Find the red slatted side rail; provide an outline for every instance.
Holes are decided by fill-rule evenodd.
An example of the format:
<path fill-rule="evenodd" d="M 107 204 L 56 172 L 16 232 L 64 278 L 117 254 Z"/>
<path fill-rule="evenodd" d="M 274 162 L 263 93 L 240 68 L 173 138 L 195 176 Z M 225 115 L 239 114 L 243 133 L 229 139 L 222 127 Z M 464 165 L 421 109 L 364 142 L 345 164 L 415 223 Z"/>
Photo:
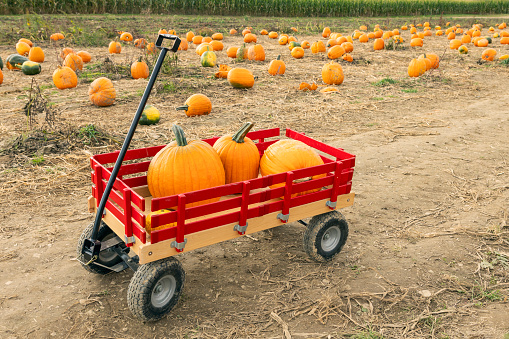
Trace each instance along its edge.
<path fill-rule="evenodd" d="M 145 175 L 143 176 L 134 177 L 123 179 L 123 182 L 129 187 L 136 187 L 143 186 L 147 185 L 147 176 Z"/>
<path fill-rule="evenodd" d="M 308 137 L 301 133 L 296 132 L 290 129 L 286 129 L 286 136 L 296 140 L 302 141 L 309 146 L 328 154 L 334 157 L 338 160 L 342 160 L 347 168 L 353 168 L 355 164 L 355 155 L 350 154 L 346 152 L 342 149 L 333 147 Z"/>
<path fill-rule="evenodd" d="M 145 172 L 147 171 L 150 163 L 150 160 L 147 161 L 139 162 L 140 163 L 123 164 L 120 169 L 117 176 L 121 176 Z M 113 167 L 108 167 L 107 169 L 110 173 L 113 169 Z"/>
<path fill-rule="evenodd" d="M 145 210 L 145 201 L 143 197 L 142 197 L 137 193 L 133 191 L 132 192 L 132 200 L 135 205 L 143 211 Z M 130 187 L 126 185 L 123 181 L 117 178 L 114 182 L 113 187 L 114 189 L 122 191 L 122 190 L 126 188 L 131 189 Z M 111 172 L 105 168 L 103 166 L 102 168 L 102 176 L 104 181 L 107 182 L 111 176 Z M 104 188 L 106 184 L 107 183 L 104 183 Z"/>

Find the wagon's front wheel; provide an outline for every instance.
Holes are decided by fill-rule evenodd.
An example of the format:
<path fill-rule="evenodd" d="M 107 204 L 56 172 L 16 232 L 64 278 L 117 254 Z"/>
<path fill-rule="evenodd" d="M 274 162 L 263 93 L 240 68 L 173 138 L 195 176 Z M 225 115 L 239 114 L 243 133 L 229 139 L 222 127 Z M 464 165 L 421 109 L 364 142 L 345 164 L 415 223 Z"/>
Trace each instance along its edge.
<path fill-rule="evenodd" d="M 155 321 L 160 319 L 170 312 L 173 307 L 177 304 L 182 292 L 185 279 L 185 273 L 179 261 L 173 257 L 169 257 L 158 261 L 141 265 L 134 274 L 129 285 L 127 296 L 128 306 L 132 313 L 143 321 Z"/>
<path fill-rule="evenodd" d="M 348 235 L 348 223 L 341 213 L 337 211 L 330 212 L 315 216 L 310 220 L 304 233 L 303 241 L 304 249 L 311 259 L 320 262 L 324 262 L 332 260 L 341 250 L 346 242 Z"/>

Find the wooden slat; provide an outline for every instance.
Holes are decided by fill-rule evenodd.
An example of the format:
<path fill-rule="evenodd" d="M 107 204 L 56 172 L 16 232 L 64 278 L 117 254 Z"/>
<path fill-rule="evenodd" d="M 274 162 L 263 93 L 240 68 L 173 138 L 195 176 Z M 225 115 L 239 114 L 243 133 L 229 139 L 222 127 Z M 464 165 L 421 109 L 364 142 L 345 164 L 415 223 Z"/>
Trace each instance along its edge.
<path fill-rule="evenodd" d="M 184 251 L 186 252 L 224 241 L 237 238 L 241 236 L 233 229 L 235 222 L 203 231 L 186 235 L 187 243 Z M 140 264 L 143 264 L 178 254 L 176 250 L 170 247 L 171 242 L 176 239 L 173 238 L 153 244 L 148 243 L 137 247 L 136 244 L 133 248 L 140 258 Z M 290 209 L 290 217 L 289 222 L 293 222 L 302 219 L 331 211 L 325 204 L 328 199 L 318 201 Z M 249 219 L 246 234 L 250 234 L 274 227 L 278 226 L 282 223 L 277 219 L 278 212 L 274 212 L 263 216 L 255 218 Z M 343 208 L 353 205 L 354 193 L 338 197 L 337 208 Z"/>

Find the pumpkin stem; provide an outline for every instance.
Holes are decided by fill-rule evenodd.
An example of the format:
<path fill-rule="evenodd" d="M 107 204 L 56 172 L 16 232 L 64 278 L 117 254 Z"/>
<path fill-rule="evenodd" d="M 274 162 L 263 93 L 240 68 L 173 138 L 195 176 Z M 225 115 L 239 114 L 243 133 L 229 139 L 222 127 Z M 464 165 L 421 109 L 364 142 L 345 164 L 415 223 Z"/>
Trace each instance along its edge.
<path fill-rule="evenodd" d="M 138 62 L 142 62 L 142 56 L 139 56 L 138 61 Z"/>
<path fill-rule="evenodd" d="M 278 55 L 276 59 L 276 60 L 280 60 L 281 59 L 281 55 Z"/>
<path fill-rule="evenodd" d="M 187 146 L 188 144 L 183 129 L 179 126 L 175 124 L 174 124 L 171 129 L 175 135 L 175 138 L 178 146 Z"/>
<path fill-rule="evenodd" d="M 176 110 L 183 110 L 187 111 L 189 107 L 188 105 L 184 105 L 182 106 L 176 107 Z"/>
<path fill-rule="evenodd" d="M 254 123 L 248 122 L 247 122 L 232 136 L 232 140 L 238 143 L 244 143 L 244 139 L 248 133 L 254 125 Z"/>

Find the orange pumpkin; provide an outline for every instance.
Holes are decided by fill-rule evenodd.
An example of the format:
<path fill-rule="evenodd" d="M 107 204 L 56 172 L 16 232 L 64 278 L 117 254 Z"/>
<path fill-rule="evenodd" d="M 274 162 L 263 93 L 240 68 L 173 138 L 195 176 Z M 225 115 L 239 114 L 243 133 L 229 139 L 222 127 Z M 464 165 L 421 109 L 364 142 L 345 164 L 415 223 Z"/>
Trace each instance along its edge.
<path fill-rule="evenodd" d="M 310 43 L 308 41 L 304 40 L 301 43 L 301 47 L 304 49 L 309 49 L 310 47 Z"/>
<path fill-rule="evenodd" d="M 427 53 L 419 56 L 418 59 L 428 58 L 431 62 L 431 68 L 436 69 L 439 67 L 439 58 L 437 54 L 431 53 Z"/>
<path fill-rule="evenodd" d="M 121 41 L 130 42 L 133 40 L 133 37 L 131 33 L 127 32 L 123 32 L 120 37 L 120 39 Z"/>
<path fill-rule="evenodd" d="M 265 150 L 264 154 L 260 160 L 260 171 L 262 176 L 266 176 L 295 170 L 315 166 L 322 165 L 323 161 L 317 152 L 307 145 L 300 141 L 291 139 L 282 139 L 271 145 Z M 292 197 L 307 194 L 319 190 L 319 188 L 302 192 L 296 194 L 292 194 Z M 269 186 L 272 188 L 281 187 L 285 185 L 285 183 L 282 183 Z M 326 174 L 315 176 L 311 179 L 315 179 L 326 176 L 324 175 Z"/>
<path fill-rule="evenodd" d="M 63 67 L 58 67 L 54 72 L 52 78 L 55 85 L 58 89 L 62 89 L 73 88 L 77 86 L 78 79 L 76 73 L 70 68 L 65 66 Z"/>
<path fill-rule="evenodd" d="M 193 42 L 193 39 L 195 35 L 194 34 L 192 31 L 190 31 L 186 33 L 186 40 L 189 42 Z"/>
<path fill-rule="evenodd" d="M 23 38 L 21 38 L 17 41 L 20 42 L 24 42 L 28 45 L 30 46 L 28 47 L 33 47 L 33 45 L 32 41 L 28 40 L 30 39 Z"/>
<path fill-rule="evenodd" d="M 383 50 L 384 48 L 384 40 L 380 38 L 379 38 L 374 41 L 373 49 L 376 50 Z"/>
<path fill-rule="evenodd" d="M 284 62 L 280 59 L 281 57 L 282 56 L 278 55 L 277 59 L 270 62 L 268 70 L 269 74 L 274 75 L 282 75 L 285 73 L 286 67 Z"/>
<path fill-rule="evenodd" d="M 247 134 L 253 126 L 253 124 L 248 122 L 243 125 L 235 134 L 231 134 L 220 137 L 214 144 L 213 147 L 218 154 L 224 167 L 225 173 L 225 183 L 228 184 L 253 179 L 258 177 L 259 169 L 260 155 L 258 149 L 255 144 L 250 138 L 246 137 Z"/>
<path fill-rule="evenodd" d="M 231 58 L 236 58 L 237 52 L 239 48 L 237 47 L 232 47 L 234 46 L 227 48 L 227 56 Z"/>
<path fill-rule="evenodd" d="M 328 27 L 324 27 L 323 31 L 322 32 L 322 37 L 324 38 L 328 38 L 330 36 L 331 32 L 330 28 Z"/>
<path fill-rule="evenodd" d="M 237 34 L 237 30 L 233 29 L 231 29 L 229 33 L 231 34 L 229 35 L 233 35 Z"/>
<path fill-rule="evenodd" d="M 304 49 L 301 47 L 294 47 L 291 51 L 291 55 L 295 58 L 299 59 L 303 57 L 304 55 Z M 340 47 L 339 45 L 338 47 Z"/>
<path fill-rule="evenodd" d="M 119 54 L 121 51 L 121 46 L 119 42 L 111 41 L 109 45 L 108 50 L 110 54 Z"/>
<path fill-rule="evenodd" d="M 215 33 L 210 37 L 214 40 L 223 40 L 223 34 L 221 33 Z"/>
<path fill-rule="evenodd" d="M 337 45 L 330 48 L 327 53 L 328 58 L 333 60 L 339 58 L 343 55 L 345 54 L 345 52 L 344 48 L 338 45 Z"/>
<path fill-rule="evenodd" d="M 482 38 L 478 40 L 477 45 L 479 47 L 487 47 L 489 43 L 488 39 Z"/>
<path fill-rule="evenodd" d="M 450 41 L 450 49 L 457 50 L 462 44 L 462 42 L 461 41 L 457 39 L 454 39 Z"/>
<path fill-rule="evenodd" d="M 247 33 L 244 37 L 244 41 L 245 43 L 249 43 L 253 42 L 255 43 L 257 42 L 257 38 L 256 35 L 255 35 L 251 33 Z"/>
<path fill-rule="evenodd" d="M 311 46 L 311 52 L 314 54 L 322 52 L 325 52 L 326 50 L 325 43 L 324 45 L 323 41 L 316 41 L 318 42 L 314 42 Z"/>
<path fill-rule="evenodd" d="M 272 39 L 277 39 L 278 37 L 278 33 L 274 31 L 272 31 L 268 33 L 268 37 Z"/>
<path fill-rule="evenodd" d="M 169 196 L 224 185 L 225 183 L 225 172 L 220 158 L 216 151 L 206 142 L 199 140 L 194 140 L 188 142 L 182 129 L 178 125 L 173 125 L 172 130 L 175 136 L 175 140 L 159 151 L 151 160 L 147 173 L 147 186 L 153 198 Z M 186 207 L 196 206 L 212 202 L 218 201 L 219 197 L 189 204 Z"/>
<path fill-rule="evenodd" d="M 346 53 L 349 53 L 353 51 L 354 49 L 353 44 L 350 42 L 344 42 L 344 43 L 340 45 L 342 46 Z"/>
<path fill-rule="evenodd" d="M 207 115 L 211 113 L 212 105 L 210 99 L 206 96 L 202 94 L 192 94 L 186 101 L 184 105 L 176 108 L 176 110 L 184 110 L 187 116 Z"/>
<path fill-rule="evenodd" d="M 346 55 L 343 55 L 342 59 L 345 61 L 349 62 L 353 62 L 353 58 L 352 55 L 348 54 L 344 54 Z"/>
<path fill-rule="evenodd" d="M 55 41 L 55 42 L 59 40 L 61 40 L 65 38 L 63 34 L 61 33 L 55 33 L 50 36 L 50 40 Z"/>
<path fill-rule="evenodd" d="M 142 78 L 145 79 L 149 77 L 149 69 L 147 64 L 143 61 L 142 62 L 142 58 L 140 55 L 137 62 L 132 63 L 131 68 L 131 75 L 134 79 L 138 79 Z"/>
<path fill-rule="evenodd" d="M 331 62 L 324 65 L 321 72 L 324 83 L 331 85 L 340 85 L 344 80 L 344 76 L 342 68 L 339 64 Z"/>
<path fill-rule="evenodd" d="M 218 72 L 215 73 L 215 77 L 218 78 L 222 78 L 226 79 L 229 71 L 232 69 L 231 67 L 224 64 L 221 64 L 220 63 Z"/>
<path fill-rule="evenodd" d="M 419 38 L 413 38 L 415 39 L 411 39 L 410 45 L 413 47 L 422 47 L 423 45 L 423 40 Z"/>
<path fill-rule="evenodd" d="M 218 40 L 214 40 L 210 42 L 211 47 L 212 45 L 213 51 L 222 51 L 224 47 L 223 43 L 220 41 Z"/>
<path fill-rule="evenodd" d="M 257 45 L 250 46 L 248 50 L 248 58 L 249 60 L 264 61 L 265 59 L 265 52 L 263 46 L 259 44 L 255 44 Z"/>
<path fill-rule="evenodd" d="M 235 88 L 249 88 L 253 87 L 254 83 L 254 77 L 252 73 L 248 70 L 243 68 L 233 68 L 233 69 L 229 71 L 227 78 L 227 79 L 231 85 Z"/>
<path fill-rule="evenodd" d="M 84 64 L 90 62 L 92 57 L 91 54 L 85 51 L 80 51 L 76 53 L 79 57 L 80 56 Z"/>
<path fill-rule="evenodd" d="M 83 63 L 82 59 L 78 55 L 74 53 L 71 53 L 67 55 L 64 61 L 63 65 L 68 67 L 72 69 L 74 71 L 83 69 Z"/>
<path fill-rule="evenodd" d="M 263 28 L 260 32 L 260 35 L 268 35 L 268 31 L 264 29 Z"/>
<path fill-rule="evenodd" d="M 422 59 L 412 59 L 408 67 L 408 75 L 411 77 L 418 77 L 425 73 L 426 69 L 426 62 Z"/>
<path fill-rule="evenodd" d="M 198 45 L 202 43 L 203 37 L 200 35 L 195 35 L 192 39 L 192 43 L 196 45 Z"/>
<path fill-rule="evenodd" d="M 495 49 L 490 48 L 485 50 L 484 50 L 481 56 L 482 59 L 488 61 L 493 61 L 497 53 Z"/>
<path fill-rule="evenodd" d="M 189 46 L 187 39 L 181 39 L 181 42 L 178 48 L 178 50 L 182 50 L 184 51 L 188 50 Z"/>
<path fill-rule="evenodd" d="M 32 47 L 29 52 L 29 53 L 28 57 L 30 61 L 41 63 L 44 62 L 45 58 L 45 55 L 43 51 L 40 47 Z"/>
<path fill-rule="evenodd" d="M 470 43 L 471 41 L 471 36 L 467 34 L 464 34 L 461 39 L 461 42 L 465 44 L 466 43 Z"/>
<path fill-rule="evenodd" d="M 24 56 L 28 56 L 31 48 L 30 47 L 28 44 L 22 41 L 21 41 L 16 44 L 16 50 L 18 54 Z"/>
<path fill-rule="evenodd" d="M 92 103 L 97 106 L 103 107 L 112 105 L 114 102 L 116 97 L 116 93 L 115 89 L 111 80 L 105 77 L 101 77 L 94 80 L 90 85 L 88 93 L 89 94 L 89 98 Z"/>

